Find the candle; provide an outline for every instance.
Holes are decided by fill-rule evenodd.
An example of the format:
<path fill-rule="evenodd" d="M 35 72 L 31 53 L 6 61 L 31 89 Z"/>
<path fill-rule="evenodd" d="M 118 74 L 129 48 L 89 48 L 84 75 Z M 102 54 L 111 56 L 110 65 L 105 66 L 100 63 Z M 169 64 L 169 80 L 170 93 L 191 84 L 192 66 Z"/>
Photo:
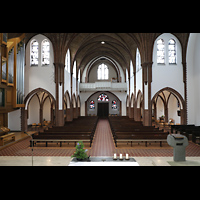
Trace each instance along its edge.
<path fill-rule="evenodd" d="M 114 159 L 117 159 L 116 154 L 115 152 L 114 155 Z"/>
<path fill-rule="evenodd" d="M 129 157 L 127 153 L 126 155 L 126 159 L 129 159 Z"/>
<path fill-rule="evenodd" d="M 120 159 L 124 159 L 122 157 L 122 154 L 120 154 Z"/>

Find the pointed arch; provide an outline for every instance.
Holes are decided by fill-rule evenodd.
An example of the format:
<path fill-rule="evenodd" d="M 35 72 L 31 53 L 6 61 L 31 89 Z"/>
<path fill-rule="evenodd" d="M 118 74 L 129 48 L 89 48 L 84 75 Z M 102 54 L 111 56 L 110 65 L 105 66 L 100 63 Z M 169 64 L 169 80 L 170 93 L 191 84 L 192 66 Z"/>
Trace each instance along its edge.
<path fill-rule="evenodd" d="M 77 99 L 77 107 L 80 108 L 81 106 L 80 96 L 78 94 Z"/>
<path fill-rule="evenodd" d="M 39 118 L 39 121 L 42 125 L 43 121 L 43 114 L 45 101 L 49 98 L 50 104 L 49 110 L 50 116 L 49 115 L 52 126 L 54 123 L 54 111 L 53 111 L 55 108 L 55 99 L 52 94 L 48 91 L 42 88 L 38 88 L 31 91 L 31 92 L 27 94 L 24 100 L 24 103 L 25 107 L 23 108 L 22 109 L 21 115 L 22 119 L 22 129 L 23 131 L 27 131 L 28 129 L 28 115 L 31 116 L 31 113 L 28 113 L 29 107 L 30 101 L 31 103 L 32 98 L 36 96 L 38 100 L 39 104 L 39 110 L 35 109 L 37 110 L 34 109 L 34 113 L 38 114 Z M 35 123 L 34 121 L 33 123 Z"/>
<path fill-rule="evenodd" d="M 77 103 L 75 93 L 73 93 L 72 98 L 72 102 L 73 108 L 76 108 L 77 107 Z"/>
<path fill-rule="evenodd" d="M 140 89 L 137 94 L 137 99 L 136 97 L 137 104 L 137 108 L 140 108 L 141 103 L 143 99 L 143 95 Z"/>
<path fill-rule="evenodd" d="M 135 98 L 135 94 L 133 92 L 131 95 L 131 108 L 135 107 L 134 106 Z"/>
<path fill-rule="evenodd" d="M 55 99 L 51 93 L 46 90 L 42 88 L 37 88 L 31 91 L 31 92 L 27 94 L 24 100 L 25 110 L 27 110 L 28 106 L 29 103 L 32 97 L 37 94 L 41 92 L 48 94 L 51 99 L 53 105 L 54 103 L 55 105 Z"/>
<path fill-rule="evenodd" d="M 178 92 L 174 89 L 169 87 L 166 87 L 162 89 L 157 92 L 153 97 L 151 101 L 151 103 L 155 105 L 154 102 L 155 102 L 157 97 L 162 93 L 164 94 L 164 91 L 168 91 L 170 93 L 167 99 L 165 97 L 165 101 L 164 99 L 162 100 L 166 102 L 166 104 L 164 104 L 165 108 L 166 118 L 165 120 L 167 123 L 168 119 L 168 111 L 169 107 L 168 109 L 169 100 L 172 95 L 177 99 L 177 101 L 180 105 L 180 114 L 181 112 L 180 116 L 181 118 L 180 120 L 181 124 L 185 124 L 187 123 L 186 120 L 187 117 L 185 101 L 180 93 Z"/>
<path fill-rule="evenodd" d="M 185 109 L 185 102 L 181 94 L 174 89 L 169 87 L 166 87 L 160 90 L 153 96 L 152 101 L 153 102 L 158 95 L 164 91 L 168 91 L 172 93 L 177 99 L 178 101 L 179 99 L 180 104 L 182 109 Z"/>
<path fill-rule="evenodd" d="M 70 107 L 71 103 L 69 102 L 71 102 L 70 98 L 69 91 L 67 90 L 64 95 L 64 100 L 67 106 L 65 107 L 70 108 L 71 106 Z"/>

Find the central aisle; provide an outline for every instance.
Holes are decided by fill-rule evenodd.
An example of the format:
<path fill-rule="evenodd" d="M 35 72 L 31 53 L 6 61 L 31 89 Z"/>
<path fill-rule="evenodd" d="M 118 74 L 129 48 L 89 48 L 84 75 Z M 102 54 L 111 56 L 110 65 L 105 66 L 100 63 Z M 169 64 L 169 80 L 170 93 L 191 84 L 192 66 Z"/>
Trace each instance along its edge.
<path fill-rule="evenodd" d="M 114 144 L 110 127 L 109 123 L 107 119 L 99 119 L 96 129 L 93 141 L 93 144 L 91 149 L 89 153 L 90 156 L 113 156 L 115 149 L 115 148 Z"/>

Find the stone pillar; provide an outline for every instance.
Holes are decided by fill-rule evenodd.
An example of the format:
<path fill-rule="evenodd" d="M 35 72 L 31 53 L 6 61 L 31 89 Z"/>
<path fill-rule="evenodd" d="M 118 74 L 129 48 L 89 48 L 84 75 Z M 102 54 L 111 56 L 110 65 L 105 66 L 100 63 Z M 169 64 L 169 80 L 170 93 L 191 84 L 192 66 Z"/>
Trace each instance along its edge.
<path fill-rule="evenodd" d="M 188 122 L 187 115 L 187 64 L 186 62 L 182 62 L 183 68 L 183 75 L 184 89 L 184 93 L 185 107 L 184 105 L 185 109 L 182 111 L 181 118 L 181 124 L 183 124 L 187 125 L 187 120 Z"/>
<path fill-rule="evenodd" d="M 58 126 L 63 126 L 64 124 L 64 69 L 65 65 L 62 63 L 54 63 L 55 70 L 54 74 L 55 78 L 56 94 L 56 98 L 55 115 L 55 125 Z"/>

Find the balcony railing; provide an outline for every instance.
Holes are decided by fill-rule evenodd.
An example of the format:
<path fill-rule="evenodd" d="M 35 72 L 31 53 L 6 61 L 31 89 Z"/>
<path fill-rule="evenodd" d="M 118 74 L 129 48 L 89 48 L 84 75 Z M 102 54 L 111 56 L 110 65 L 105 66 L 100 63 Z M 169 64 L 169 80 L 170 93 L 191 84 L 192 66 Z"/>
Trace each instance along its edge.
<path fill-rule="evenodd" d="M 80 91 L 103 91 L 107 90 L 112 91 L 126 91 L 127 89 L 127 83 L 120 83 L 104 82 L 96 82 L 94 83 L 80 83 Z"/>

